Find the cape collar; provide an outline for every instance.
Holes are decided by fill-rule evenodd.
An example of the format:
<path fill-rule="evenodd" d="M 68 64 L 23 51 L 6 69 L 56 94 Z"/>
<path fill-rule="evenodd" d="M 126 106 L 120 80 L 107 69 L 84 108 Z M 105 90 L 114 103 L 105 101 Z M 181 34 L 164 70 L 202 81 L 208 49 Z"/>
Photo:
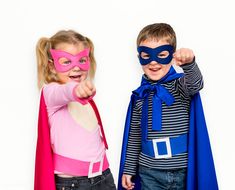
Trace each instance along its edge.
<path fill-rule="evenodd" d="M 141 120 L 141 126 L 143 130 L 143 140 L 147 140 L 147 130 L 148 116 L 148 112 L 149 96 L 151 92 L 153 93 L 152 102 L 153 103 L 152 108 L 152 129 L 155 130 L 161 130 L 162 123 L 162 102 L 166 104 L 167 106 L 171 106 L 174 102 L 174 98 L 172 95 L 162 84 L 166 83 L 179 78 L 183 76 L 185 74 L 181 73 L 177 73 L 173 67 L 172 65 L 168 73 L 161 79 L 157 81 L 153 81 L 149 79 L 146 75 L 143 75 L 140 87 L 133 91 L 134 100 L 139 99 L 143 99 L 142 115 Z"/>

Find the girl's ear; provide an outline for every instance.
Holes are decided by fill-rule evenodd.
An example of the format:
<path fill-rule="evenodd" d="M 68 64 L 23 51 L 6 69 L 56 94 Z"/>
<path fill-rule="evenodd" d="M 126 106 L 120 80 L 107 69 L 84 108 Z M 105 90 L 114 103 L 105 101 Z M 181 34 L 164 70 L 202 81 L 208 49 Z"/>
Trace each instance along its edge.
<path fill-rule="evenodd" d="M 53 61 L 54 60 L 48 60 L 48 64 L 50 71 L 54 74 L 56 74 L 57 73 L 54 66 Z"/>

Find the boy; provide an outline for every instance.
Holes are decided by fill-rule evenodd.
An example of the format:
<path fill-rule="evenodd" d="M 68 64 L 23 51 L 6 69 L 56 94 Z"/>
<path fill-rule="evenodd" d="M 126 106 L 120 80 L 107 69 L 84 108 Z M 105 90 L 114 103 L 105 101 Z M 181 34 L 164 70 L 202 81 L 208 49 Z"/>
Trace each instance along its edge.
<path fill-rule="evenodd" d="M 140 189 L 140 184 L 131 182 L 133 177 L 140 178 L 141 186 L 141 190 L 176 189 L 182 190 L 186 189 L 186 185 L 190 186 L 186 180 L 189 154 L 188 153 L 189 129 L 191 113 L 190 108 L 192 97 L 197 94 L 203 87 L 203 81 L 201 73 L 195 61 L 195 57 L 192 50 L 184 48 L 176 50 L 176 36 L 172 27 L 165 23 L 156 23 L 144 27 L 140 32 L 137 39 L 138 55 L 144 74 L 142 78 L 141 86 L 133 92 L 127 116 L 124 137 L 118 189 L 124 188 L 128 190 L 135 189 Z M 183 69 L 184 73 L 176 73 L 172 65 L 173 63 L 179 66 Z"/>

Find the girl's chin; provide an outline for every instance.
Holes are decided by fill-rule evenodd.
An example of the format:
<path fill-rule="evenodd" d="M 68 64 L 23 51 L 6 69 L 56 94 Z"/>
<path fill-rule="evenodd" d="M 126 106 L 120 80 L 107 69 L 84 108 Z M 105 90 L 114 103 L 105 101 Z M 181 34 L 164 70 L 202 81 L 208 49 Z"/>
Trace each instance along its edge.
<path fill-rule="evenodd" d="M 78 79 L 71 79 L 71 81 L 76 82 L 80 82 L 80 80 Z"/>

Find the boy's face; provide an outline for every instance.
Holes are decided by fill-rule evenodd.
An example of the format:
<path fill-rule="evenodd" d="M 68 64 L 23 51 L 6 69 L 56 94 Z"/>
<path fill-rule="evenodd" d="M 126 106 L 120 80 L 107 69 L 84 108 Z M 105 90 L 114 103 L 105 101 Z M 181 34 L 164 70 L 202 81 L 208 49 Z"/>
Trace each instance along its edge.
<path fill-rule="evenodd" d="M 167 74 L 171 66 L 171 63 L 167 64 L 160 64 L 155 61 L 151 61 L 150 63 L 146 65 L 142 65 L 142 68 L 144 72 L 148 77 L 150 79 L 154 81 L 160 80 L 162 78 Z M 156 48 L 160 46 L 170 44 L 165 41 L 166 40 L 161 40 L 157 41 L 152 39 L 148 39 L 144 41 L 142 41 L 139 45 L 141 46 L 145 46 L 151 48 Z M 169 54 L 169 52 L 167 51 L 162 51 L 158 56 L 158 57 L 163 58 L 167 57 Z M 143 52 L 138 56 L 140 56 L 143 58 L 148 58 L 149 56 L 149 55 Z"/>

